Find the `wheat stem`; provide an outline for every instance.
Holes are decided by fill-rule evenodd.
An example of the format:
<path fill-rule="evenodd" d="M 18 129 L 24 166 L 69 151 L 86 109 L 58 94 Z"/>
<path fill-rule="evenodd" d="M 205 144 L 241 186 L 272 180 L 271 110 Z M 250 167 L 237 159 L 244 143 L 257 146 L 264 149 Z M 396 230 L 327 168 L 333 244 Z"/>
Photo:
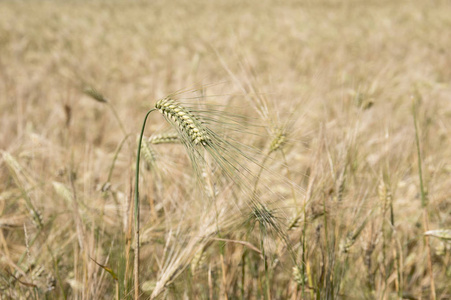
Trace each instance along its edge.
<path fill-rule="evenodd" d="M 421 158 L 420 144 L 418 130 L 417 119 L 417 115 L 416 117 L 417 112 L 415 102 L 413 99 L 413 107 L 412 105 L 413 113 L 413 119 L 415 131 L 416 148 L 417 152 L 418 162 L 418 169 L 420 185 L 421 199 L 422 206 L 423 212 L 423 223 L 424 231 L 429 231 L 429 224 L 427 208 L 428 205 L 425 191 L 423 181 L 422 167 Z M 425 236 L 425 245 L 427 250 L 428 262 L 428 269 L 430 277 L 431 299 L 436 299 L 436 295 L 432 264 L 431 250 L 430 247 L 429 240 L 428 236 Z"/>
<path fill-rule="evenodd" d="M 125 136 L 129 135 L 128 134 L 122 121 L 117 112 L 117 111 L 113 105 L 109 102 L 107 102 L 107 104 L 110 108 L 118 123 L 120 128 L 124 135 Z"/>
<path fill-rule="evenodd" d="M 136 164 L 135 183 L 134 211 L 135 225 L 135 245 L 134 268 L 134 276 L 135 300 L 139 298 L 139 212 L 139 176 L 140 156 L 142 144 L 142 140 L 147 119 L 150 113 L 156 110 L 155 108 L 148 111 L 145 116 L 142 127 L 139 139 L 137 154 Z"/>
<path fill-rule="evenodd" d="M 131 135 L 132 134 L 127 134 L 122 140 L 118 146 L 116 150 L 109 170 L 107 179 L 107 183 L 111 182 L 112 174 L 115 167 L 115 164 L 117 160 L 119 154 L 125 142 Z"/>
<path fill-rule="evenodd" d="M 264 295 L 264 299 L 266 300 L 270 300 L 271 298 L 270 288 L 269 283 L 269 273 L 268 264 L 264 243 L 264 224 L 263 226 L 261 222 L 260 227 L 260 231 L 261 237 L 260 235 L 261 243 L 261 249 L 263 258 L 264 266 L 265 277 L 264 282 L 264 287 L 265 291 L 262 291 Z"/>

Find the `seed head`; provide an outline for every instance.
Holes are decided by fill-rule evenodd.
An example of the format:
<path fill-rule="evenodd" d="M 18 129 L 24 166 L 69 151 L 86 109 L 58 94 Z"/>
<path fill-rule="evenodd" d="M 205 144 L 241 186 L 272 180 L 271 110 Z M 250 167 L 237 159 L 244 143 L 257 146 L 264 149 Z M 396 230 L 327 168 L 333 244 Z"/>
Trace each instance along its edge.
<path fill-rule="evenodd" d="M 271 143 L 270 146 L 270 153 L 282 148 L 286 142 L 286 135 L 284 131 L 280 129 L 278 129 L 275 134 L 274 138 Z"/>
<path fill-rule="evenodd" d="M 196 117 L 186 108 L 176 101 L 168 97 L 166 97 L 158 101 L 155 105 L 156 108 L 171 121 L 175 124 L 183 135 L 187 137 L 190 141 L 196 145 L 200 144 L 204 146 L 208 145 L 211 139 L 210 139 L 207 128 L 203 124 L 201 120 Z"/>
<path fill-rule="evenodd" d="M 392 196 L 390 188 L 384 183 L 383 179 L 378 187 L 378 194 L 383 210 L 384 214 L 386 212 L 389 205 L 391 204 L 392 200 Z"/>
<path fill-rule="evenodd" d="M 156 166 L 157 158 L 157 154 L 146 140 L 143 140 L 141 146 L 141 150 L 146 163 L 146 169 L 149 170 L 154 169 Z"/>
<path fill-rule="evenodd" d="M 169 133 L 165 133 L 151 136 L 148 140 L 149 143 L 152 144 L 161 144 L 176 143 L 180 142 L 178 133 L 176 132 L 171 132 Z"/>
<path fill-rule="evenodd" d="M 94 100 L 101 103 L 107 103 L 108 101 L 100 92 L 92 87 L 88 86 L 87 86 L 83 88 L 83 93 L 84 93 L 89 96 Z"/>

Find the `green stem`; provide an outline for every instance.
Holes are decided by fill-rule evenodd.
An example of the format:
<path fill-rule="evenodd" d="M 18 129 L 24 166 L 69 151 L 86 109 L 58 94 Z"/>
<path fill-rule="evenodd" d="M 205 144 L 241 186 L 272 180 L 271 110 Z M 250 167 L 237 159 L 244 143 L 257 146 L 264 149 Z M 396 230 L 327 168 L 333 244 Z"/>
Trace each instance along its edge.
<path fill-rule="evenodd" d="M 426 194 L 424 188 L 422 171 L 421 156 L 420 144 L 419 140 L 418 127 L 416 117 L 416 108 L 414 103 L 413 108 L 413 116 L 415 131 L 415 136 L 418 159 L 418 167 L 420 184 L 421 198 L 422 208 L 425 208 L 427 205 Z"/>
<path fill-rule="evenodd" d="M 147 119 L 150 113 L 156 110 L 155 108 L 148 111 L 145 116 L 142 127 L 140 135 L 137 153 L 135 177 L 135 188 L 134 207 L 135 229 L 135 245 L 134 268 L 134 275 L 135 283 L 134 281 L 135 295 L 135 300 L 139 298 L 139 176 L 140 156 L 142 141 L 143 136 Z"/>
<path fill-rule="evenodd" d="M 116 150 L 114 155 L 112 163 L 109 170 L 108 175 L 107 181 L 108 183 L 112 181 L 111 180 L 112 175 L 115 165 L 116 161 L 118 157 L 119 153 L 121 150 L 125 142 L 131 135 L 132 134 L 127 134 L 122 140 Z"/>
<path fill-rule="evenodd" d="M 247 252 L 245 248 L 243 251 L 243 253 L 241 259 L 241 270 L 242 274 L 241 283 L 241 299 L 244 300 L 245 298 L 245 279 L 246 271 L 245 273 L 246 259 L 246 254 Z"/>
<path fill-rule="evenodd" d="M 255 182 L 254 184 L 254 188 L 252 200 L 256 199 L 257 193 L 257 187 L 262 173 L 264 169 L 264 167 L 271 153 L 270 151 L 264 158 L 261 164 L 260 169 Z"/>
<path fill-rule="evenodd" d="M 287 177 L 290 183 L 291 191 L 293 199 L 293 203 L 295 207 L 296 211 L 296 218 L 300 213 L 297 203 L 296 194 L 294 187 L 290 170 L 285 154 L 282 147 L 280 150 L 280 151 L 282 155 L 286 169 L 287 173 Z"/>
<path fill-rule="evenodd" d="M 428 211 L 428 204 L 427 199 L 426 192 L 424 188 L 422 168 L 422 161 L 417 121 L 417 111 L 416 106 L 413 100 L 413 117 L 415 132 L 415 136 L 416 144 L 418 159 L 418 166 L 420 186 L 421 196 L 421 200 L 423 212 L 423 228 L 425 232 L 429 230 Z M 436 299 L 436 295 L 432 264 L 431 250 L 430 248 L 428 235 L 424 237 L 425 245 L 427 250 L 428 264 L 428 268 L 430 279 L 431 299 Z"/>
<path fill-rule="evenodd" d="M 270 300 L 271 298 L 270 288 L 269 283 L 269 275 L 268 264 L 267 260 L 266 255 L 264 244 L 264 229 L 262 225 L 260 226 L 261 236 L 261 246 L 264 263 L 265 278 L 264 283 L 264 287 L 265 291 L 262 291 L 264 295 L 264 299 L 266 300 Z"/>
<path fill-rule="evenodd" d="M 109 102 L 106 102 L 106 103 L 110 108 L 116 119 L 125 137 L 126 136 L 128 135 L 126 130 L 116 110 L 113 105 Z"/>

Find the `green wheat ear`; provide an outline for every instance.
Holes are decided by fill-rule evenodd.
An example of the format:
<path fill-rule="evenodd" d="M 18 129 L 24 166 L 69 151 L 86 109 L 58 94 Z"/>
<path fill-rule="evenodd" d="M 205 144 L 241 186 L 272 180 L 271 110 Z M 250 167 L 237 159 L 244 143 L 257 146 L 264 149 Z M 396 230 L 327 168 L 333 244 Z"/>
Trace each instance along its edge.
<path fill-rule="evenodd" d="M 271 153 L 283 148 L 284 145 L 286 144 L 287 140 L 286 134 L 284 130 L 280 128 L 277 128 L 275 131 L 274 137 L 270 145 L 269 153 Z"/>
<path fill-rule="evenodd" d="M 170 132 L 166 133 L 163 133 L 155 135 L 152 135 L 148 140 L 149 143 L 154 145 L 161 144 L 178 143 L 180 142 L 179 135 L 177 132 Z"/>
<path fill-rule="evenodd" d="M 90 86 L 87 86 L 83 87 L 83 93 L 84 93 L 89 96 L 94 100 L 98 102 L 104 103 L 108 103 L 108 101 L 104 95 L 100 92 L 94 88 Z"/>
<path fill-rule="evenodd" d="M 145 140 L 143 140 L 141 146 L 141 150 L 143 157 L 145 161 L 145 165 L 147 170 L 151 170 L 155 168 L 156 166 L 157 159 L 157 155 L 155 151 L 151 146 L 149 142 Z M 139 145 L 139 141 L 138 139 L 138 143 Z"/>
<path fill-rule="evenodd" d="M 177 125 L 177 127 L 182 135 L 195 145 L 199 145 L 208 146 L 211 142 L 211 138 L 208 133 L 207 129 L 199 119 L 193 115 L 190 111 L 174 100 L 169 97 L 167 97 L 160 100 L 155 104 L 155 107 L 170 120 Z"/>

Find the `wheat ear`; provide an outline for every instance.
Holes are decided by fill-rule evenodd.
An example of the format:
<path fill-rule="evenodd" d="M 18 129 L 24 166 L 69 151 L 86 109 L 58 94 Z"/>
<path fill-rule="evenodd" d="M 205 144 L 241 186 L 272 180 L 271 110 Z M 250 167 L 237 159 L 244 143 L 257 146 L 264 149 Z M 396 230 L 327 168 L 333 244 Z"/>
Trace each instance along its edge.
<path fill-rule="evenodd" d="M 177 132 L 171 132 L 167 133 L 164 133 L 156 135 L 151 136 L 148 140 L 149 143 L 154 145 L 159 144 L 177 143 L 180 142 L 179 135 Z"/>
<path fill-rule="evenodd" d="M 208 133 L 208 131 L 204 124 L 187 109 L 177 102 L 169 97 L 167 97 L 160 100 L 156 103 L 155 107 L 170 120 L 176 124 L 179 131 L 183 136 L 195 145 L 201 145 L 206 146 L 211 143 L 211 139 Z"/>

